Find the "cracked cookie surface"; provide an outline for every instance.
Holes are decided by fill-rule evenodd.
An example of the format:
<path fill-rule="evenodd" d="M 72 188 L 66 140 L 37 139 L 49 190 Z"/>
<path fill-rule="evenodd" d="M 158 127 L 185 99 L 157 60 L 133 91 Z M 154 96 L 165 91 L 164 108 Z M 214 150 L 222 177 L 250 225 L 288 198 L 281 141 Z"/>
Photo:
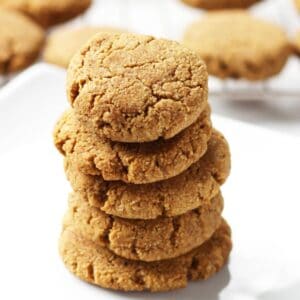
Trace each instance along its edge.
<path fill-rule="evenodd" d="M 37 57 L 44 41 L 44 31 L 30 19 L 15 11 L 7 9 L 0 8 L 0 74 L 5 74 L 23 69 L 32 63 Z"/>
<path fill-rule="evenodd" d="M 72 110 L 66 112 L 58 122 L 54 132 L 54 142 L 59 151 L 64 154 L 67 158 L 73 161 L 84 174 L 95 175 L 101 175 L 104 180 L 110 180 L 114 181 L 119 180 L 130 183 L 138 184 L 149 183 L 167 179 L 175 176 L 184 171 L 197 161 L 204 155 L 207 149 L 207 144 L 212 132 L 210 117 L 210 110 L 208 106 L 195 123 L 190 126 L 171 139 L 167 140 L 161 139 L 153 142 L 138 144 L 113 142 L 99 136 L 79 122 Z"/>
<path fill-rule="evenodd" d="M 100 176 L 86 175 L 78 170 L 75 164 L 66 158 L 65 163 L 65 170 L 68 178 L 74 190 L 89 202 L 90 205 L 97 207 L 107 214 L 129 219 L 154 219 L 160 216 L 176 216 L 201 206 L 211 199 L 219 193 L 219 186 L 224 183 L 228 176 L 230 171 L 230 153 L 228 144 L 222 134 L 214 130 L 208 144 L 208 149 L 203 157 L 184 172 L 170 179 L 149 184 L 139 184 L 141 185 L 127 184 L 121 181 L 113 182 L 107 182 Z"/>
<path fill-rule="evenodd" d="M 187 284 L 188 280 L 196 280 L 207 279 L 212 276 L 222 268 L 228 259 L 232 246 L 230 228 L 223 219 L 221 225 L 209 240 L 194 250 L 184 255 L 173 259 L 156 262 L 143 262 L 124 259 L 114 254 L 106 248 L 100 247 L 89 241 L 84 239 L 71 228 L 66 228 L 61 235 L 60 244 L 60 253 L 63 260 L 68 269 L 77 276 L 86 281 L 109 289 L 129 291 L 138 291 L 149 290 L 154 292 L 161 291 L 166 291 L 179 288 L 184 288 Z"/>
<path fill-rule="evenodd" d="M 187 4 L 197 7 L 205 9 L 218 9 L 237 8 L 246 8 L 250 6 L 255 3 L 259 2 L 261 0 L 181 0 Z"/>
<path fill-rule="evenodd" d="M 51 33 L 46 42 L 44 53 L 44 59 L 48 62 L 62 67 L 67 68 L 71 59 L 78 49 L 94 35 L 99 32 L 121 32 L 121 30 L 115 28 L 105 27 L 81 27 L 74 29 L 60 29 Z"/>
<path fill-rule="evenodd" d="M 100 33 L 92 38 L 73 58 L 68 69 L 67 91 L 70 102 L 82 122 L 86 122 L 98 133 L 112 140 L 122 142 L 147 142 L 154 141 L 160 138 L 167 139 L 171 138 L 195 122 L 207 104 L 207 71 L 204 63 L 197 54 L 185 47 L 175 42 L 141 35 Z"/>
<path fill-rule="evenodd" d="M 64 219 L 64 227 L 73 227 L 82 236 L 100 246 L 109 248 L 113 252 L 118 255 L 127 259 L 147 261 L 155 261 L 173 258 L 188 252 L 199 246 L 211 237 L 215 230 L 219 227 L 221 220 L 221 213 L 223 209 L 223 199 L 220 193 L 201 207 L 176 217 L 163 217 L 152 220 L 131 220 L 110 216 L 91 206 L 75 192 L 69 196 L 69 209 Z"/>
<path fill-rule="evenodd" d="M 207 14 L 200 20 L 190 25 L 186 31 L 184 38 L 184 44 L 197 52 L 203 59 L 207 65 L 209 73 L 221 78 L 244 78 L 250 80 L 260 80 L 268 78 L 279 73 L 284 66 L 291 52 L 291 48 L 287 36 L 283 30 L 275 24 L 257 18 L 241 10 L 231 10 L 226 11 L 212 12 Z"/>
<path fill-rule="evenodd" d="M 91 4 L 91 0 L 32 0 L 0 0 L 0 5 L 17 10 L 30 17 L 40 24 L 44 27 L 46 27 L 60 23 L 66 21 L 75 17 L 79 15 L 85 11 Z"/>

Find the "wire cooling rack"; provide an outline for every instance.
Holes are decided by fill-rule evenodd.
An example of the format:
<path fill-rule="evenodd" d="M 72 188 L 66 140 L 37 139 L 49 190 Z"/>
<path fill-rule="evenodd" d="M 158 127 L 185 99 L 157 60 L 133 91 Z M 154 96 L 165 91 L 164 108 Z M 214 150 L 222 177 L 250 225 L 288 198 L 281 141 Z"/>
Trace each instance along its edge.
<path fill-rule="evenodd" d="M 89 11 L 83 16 L 68 24 L 67 26 L 96 25 L 108 25 L 127 29 L 129 31 L 157 36 L 176 40 L 180 41 L 188 24 L 199 18 L 203 11 L 188 6 L 184 4 L 179 0 L 113 0 L 109 1 L 103 0 L 94 0 L 94 3 Z M 283 70 L 280 74 L 265 81 L 255 82 L 250 82 L 243 80 L 222 80 L 212 77 L 210 79 L 210 95 L 217 98 L 221 98 L 233 100 L 272 100 L 289 99 L 300 100 L 300 58 L 291 57 Z M 258 5 L 251 7 L 251 13 L 279 24 L 293 37 L 296 31 L 300 29 L 300 15 L 296 10 L 292 0 L 264 0 Z M 5 84 L 14 78 L 14 76 L 0 77 L 0 86 Z"/>

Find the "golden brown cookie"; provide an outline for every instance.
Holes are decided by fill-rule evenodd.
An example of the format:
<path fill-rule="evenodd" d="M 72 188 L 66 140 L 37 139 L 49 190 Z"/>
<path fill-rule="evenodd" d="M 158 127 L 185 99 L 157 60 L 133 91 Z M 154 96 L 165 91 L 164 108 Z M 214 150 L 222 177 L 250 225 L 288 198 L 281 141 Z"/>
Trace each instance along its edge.
<path fill-rule="evenodd" d="M 74 193 L 69 196 L 69 209 L 64 220 L 64 227 L 72 226 L 80 235 L 102 247 L 107 247 L 113 252 L 118 255 L 128 259 L 147 261 L 155 261 L 173 258 L 188 252 L 193 249 L 199 246 L 211 237 L 215 230 L 219 227 L 221 220 L 221 213 L 223 209 L 223 199 L 221 193 L 199 208 L 176 217 L 163 217 L 152 220 L 132 220 L 124 219 L 107 215 L 97 208 L 91 206 L 77 194 Z"/>
<path fill-rule="evenodd" d="M 112 140 L 122 142 L 148 142 L 160 139 L 170 139 L 196 121 L 207 105 L 207 73 L 206 66 L 197 54 L 175 42 L 141 35 L 100 33 L 95 36 L 73 57 L 68 70 L 67 90 L 69 99 L 76 112 L 82 121 L 87 122 L 97 132 Z"/>
<path fill-rule="evenodd" d="M 60 23 L 66 21 L 75 17 L 83 13 L 91 4 L 91 0 L 27 0 L 0 0 L 0 5 L 18 10 L 25 14 L 29 16 L 44 27 L 46 27 Z"/>
<path fill-rule="evenodd" d="M 17 12 L 11 10 L 0 8 L 0 74 L 4 74 L 20 70 L 28 66 L 36 59 L 43 44 L 44 38 L 44 33 L 42 29 L 28 18 Z"/>
<path fill-rule="evenodd" d="M 205 17 L 189 26 L 184 37 L 184 44 L 192 49 L 196 50 L 206 63 L 210 74 L 223 78 L 245 78 L 249 80 L 261 80 L 277 74 L 282 70 L 289 56 L 291 51 L 288 39 L 286 35 L 281 28 L 276 25 L 251 16 L 247 12 L 240 10 L 234 10 L 230 11 L 209 12 Z"/>
<path fill-rule="evenodd" d="M 209 10 L 218 9 L 241 8 L 246 8 L 259 1 L 261 0 L 181 0 L 184 2 L 189 5 Z"/>
<path fill-rule="evenodd" d="M 44 53 L 44 60 L 50 63 L 61 66 L 67 68 L 71 59 L 78 49 L 94 35 L 99 32 L 120 32 L 122 31 L 114 28 L 106 27 L 83 27 L 75 29 L 60 29 L 52 33 L 47 39 L 45 48 Z"/>
<path fill-rule="evenodd" d="M 66 157 L 74 162 L 83 173 L 91 175 L 100 175 L 106 180 L 111 181 L 121 180 L 125 182 L 138 184 L 155 182 L 173 177 L 184 171 L 201 157 L 207 151 L 207 143 L 211 135 L 210 109 L 207 107 L 195 123 L 171 139 L 167 140 L 161 139 L 155 142 L 138 144 L 132 143 L 123 143 L 113 142 L 105 138 L 101 138 L 78 121 L 72 111 L 67 111 L 59 121 L 56 126 L 54 133 L 54 141 L 56 146 Z"/>
<path fill-rule="evenodd" d="M 219 185 L 224 183 L 230 172 L 230 153 L 228 144 L 222 134 L 214 130 L 211 138 L 208 143 L 208 150 L 202 158 L 183 173 L 167 180 L 162 181 L 149 184 L 143 184 L 137 185 L 124 183 L 120 181 L 114 182 L 105 182 L 101 176 L 86 175 L 78 170 L 72 161 L 66 159 L 65 166 L 66 173 L 74 190 L 91 205 L 97 207 L 108 214 L 128 219 L 152 219 L 162 216 L 166 216 L 170 217 L 179 215 L 201 206 L 219 193 Z"/>
<path fill-rule="evenodd" d="M 60 253 L 65 264 L 69 270 L 77 276 L 86 281 L 109 289 L 129 291 L 138 291 L 149 290 L 153 292 L 164 291 L 186 287 L 188 280 L 196 280 L 207 279 L 212 276 L 222 268 L 226 262 L 229 256 L 232 247 L 230 227 L 223 220 L 222 224 L 210 239 L 199 247 L 189 253 L 174 259 L 167 260 L 156 262 L 143 262 L 124 259 L 114 254 L 106 248 L 97 246 L 92 242 L 84 239 L 74 232 L 72 228 L 66 228 L 61 235 L 60 244 Z"/>

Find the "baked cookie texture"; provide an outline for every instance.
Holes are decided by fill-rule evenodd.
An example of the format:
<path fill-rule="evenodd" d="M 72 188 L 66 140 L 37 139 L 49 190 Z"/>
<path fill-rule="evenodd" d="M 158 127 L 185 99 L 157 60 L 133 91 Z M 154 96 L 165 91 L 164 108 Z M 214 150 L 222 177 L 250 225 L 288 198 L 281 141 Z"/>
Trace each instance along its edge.
<path fill-rule="evenodd" d="M 161 216 L 171 217 L 180 215 L 204 205 L 219 193 L 220 189 L 220 185 L 224 183 L 228 176 L 230 171 L 230 150 L 227 142 L 222 134 L 214 130 L 208 144 L 208 149 L 203 157 L 184 172 L 170 179 L 148 184 L 129 184 L 119 181 L 115 182 L 109 181 L 105 181 L 102 176 L 87 175 L 79 171 L 75 163 L 68 159 L 65 160 L 65 168 L 67 176 L 74 190 L 91 205 L 100 209 L 107 214 L 129 219 L 154 219 Z"/>
<path fill-rule="evenodd" d="M 205 9 L 210 10 L 218 9 L 239 8 L 246 8 L 260 1 L 261 0 L 181 0 L 184 2 L 189 5 L 196 7 Z"/>
<path fill-rule="evenodd" d="M 78 49 L 94 35 L 99 32 L 120 32 L 122 31 L 116 28 L 104 27 L 81 27 L 76 29 L 60 29 L 53 32 L 50 35 L 47 39 L 43 55 L 45 61 L 49 63 L 57 65 L 62 67 L 67 68 L 71 59 Z"/>
<path fill-rule="evenodd" d="M 222 218 L 223 200 L 220 187 L 227 179 L 231 166 L 229 145 L 223 135 L 213 128 L 210 117 L 210 107 L 207 101 L 207 84 L 208 74 L 205 66 L 198 54 L 174 42 L 139 35 L 106 33 L 95 34 L 72 59 L 68 69 L 67 92 L 72 108 L 64 113 L 57 123 L 54 132 L 54 144 L 64 157 L 65 171 L 74 191 L 69 195 L 69 208 L 64 218 L 60 244 L 60 254 L 68 269 L 81 279 L 105 288 L 128 291 L 165 291 L 186 286 L 188 280 L 208 279 L 226 263 L 232 246 L 230 228 Z"/>
<path fill-rule="evenodd" d="M 167 179 L 175 176 L 184 171 L 203 156 L 207 149 L 207 144 L 212 132 L 210 117 L 210 108 L 207 106 L 200 116 L 197 121 L 171 139 L 167 140 L 162 139 L 149 143 L 123 143 L 113 142 L 94 133 L 90 128 L 85 126 L 77 119 L 75 114 L 71 110 L 66 112 L 58 122 L 54 132 L 54 142 L 59 151 L 69 159 L 76 163 L 81 172 L 91 175 L 98 175 L 102 176 L 104 180 L 112 181 L 121 180 L 125 182 L 138 184 L 149 183 Z"/>
<path fill-rule="evenodd" d="M 44 27 L 48 27 L 53 25 L 58 24 L 71 19 L 83 13 L 90 5 L 92 1 L 90 0 L 30 0 L 0 0 L 0 6 L 3 6 L 18 10 L 27 15 Z"/>
<path fill-rule="evenodd" d="M 72 59 L 68 70 L 67 91 L 69 100 L 80 120 L 89 123 L 93 130 L 113 141 L 126 142 L 136 142 L 140 143 L 154 141 L 160 138 L 165 139 L 170 139 L 196 121 L 207 106 L 207 71 L 204 63 L 197 54 L 176 42 L 140 35 L 99 33 L 90 40 Z"/>
<path fill-rule="evenodd" d="M 154 262 L 147 262 L 127 260 L 116 255 L 106 248 L 95 245 L 93 242 L 85 239 L 71 227 L 65 228 L 60 239 L 60 253 L 65 264 L 69 270 L 77 276 L 86 281 L 109 289 L 129 291 L 139 291 L 148 290 L 154 292 L 171 290 L 186 287 L 188 280 L 194 280 L 207 279 L 216 273 L 223 267 L 227 260 L 232 247 L 231 238 L 231 232 L 229 227 L 224 220 L 221 225 L 211 238 L 199 247 L 184 255 L 173 259 Z"/>
<path fill-rule="evenodd" d="M 280 27 L 267 21 L 264 21 L 252 16 L 246 12 L 241 10 L 230 10 L 226 11 L 210 12 L 200 20 L 190 25 L 187 29 L 184 36 L 184 44 L 197 52 L 203 59 L 207 65 L 209 73 L 221 78 L 244 78 L 250 80 L 263 80 L 279 73 L 284 66 L 291 52 L 291 48 L 286 34 Z"/>
<path fill-rule="evenodd" d="M 0 8 L 0 74 L 5 74 L 23 69 L 32 63 L 38 56 L 44 41 L 44 32 L 42 28 L 20 13 L 9 9 Z"/>
<path fill-rule="evenodd" d="M 128 259 L 146 261 L 157 261 L 177 257 L 199 246 L 211 237 L 215 230 L 220 226 L 221 220 L 221 213 L 223 209 L 223 197 L 219 194 L 199 208 L 176 217 L 164 217 L 153 220 L 130 220 L 109 216 L 97 208 L 91 206 L 77 194 L 71 194 L 69 200 L 69 209 L 64 220 L 64 227 L 71 226 L 82 236 L 100 246 L 109 248 L 113 252 L 118 255 Z"/>

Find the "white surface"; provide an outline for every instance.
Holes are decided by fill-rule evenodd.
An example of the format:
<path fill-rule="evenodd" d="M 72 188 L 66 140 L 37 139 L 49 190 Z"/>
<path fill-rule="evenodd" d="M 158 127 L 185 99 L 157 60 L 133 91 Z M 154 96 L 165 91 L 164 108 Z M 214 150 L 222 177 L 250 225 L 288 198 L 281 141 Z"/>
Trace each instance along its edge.
<path fill-rule="evenodd" d="M 232 150 L 232 175 L 224 187 L 225 207 L 225 215 L 232 227 L 234 246 L 229 265 L 217 275 L 206 282 L 192 283 L 186 289 L 168 293 L 150 295 L 146 293 L 117 293 L 92 286 L 78 280 L 65 269 L 58 255 L 57 246 L 61 220 L 66 208 L 69 186 L 64 176 L 62 160 L 52 144 L 51 133 L 55 122 L 67 105 L 64 93 L 64 72 L 58 69 L 42 66 L 29 69 L 27 77 L 19 77 L 13 85 L 7 85 L 0 98 L 0 234 L 1 238 L 0 257 L 0 299 L 187 299 L 210 300 L 300 300 L 300 243 L 299 236 L 300 220 L 299 216 L 300 206 L 299 174 L 300 160 L 300 140 L 292 138 L 241 123 L 214 116 L 214 125 L 223 132 L 228 139 Z"/>

